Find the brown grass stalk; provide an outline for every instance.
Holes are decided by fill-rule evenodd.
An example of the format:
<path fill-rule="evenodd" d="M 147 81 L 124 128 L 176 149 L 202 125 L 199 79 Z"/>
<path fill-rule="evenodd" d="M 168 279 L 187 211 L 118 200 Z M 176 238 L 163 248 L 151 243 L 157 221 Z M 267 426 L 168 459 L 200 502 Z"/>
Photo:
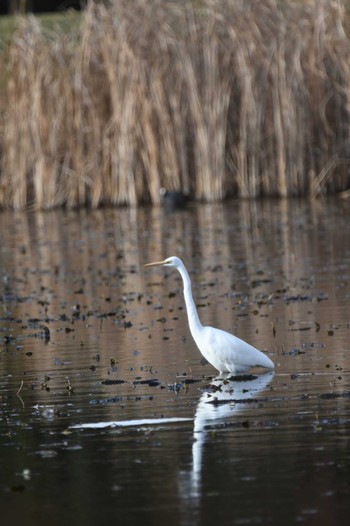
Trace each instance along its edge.
<path fill-rule="evenodd" d="M 8 47 L 0 56 L 1 76 L 0 113 L 0 206 L 18 208 L 32 206 L 43 209 L 58 206 L 138 205 L 146 200 L 158 205 L 160 187 L 187 191 L 200 200 L 212 201 L 234 196 L 242 197 L 312 195 L 345 191 L 350 185 L 349 167 L 350 53 L 349 28 L 350 15 L 342 1 L 311 0 L 307 2 L 264 0 L 231 1 L 207 0 L 193 6 L 172 1 L 120 0 L 108 8 L 91 3 L 85 11 L 77 34 L 46 33 L 34 17 L 23 19 Z"/>

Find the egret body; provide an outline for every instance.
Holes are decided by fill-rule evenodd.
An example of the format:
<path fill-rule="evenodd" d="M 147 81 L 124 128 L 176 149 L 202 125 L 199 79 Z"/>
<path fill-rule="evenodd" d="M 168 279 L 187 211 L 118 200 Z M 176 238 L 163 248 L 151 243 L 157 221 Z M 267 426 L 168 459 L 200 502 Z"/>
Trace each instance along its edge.
<path fill-rule="evenodd" d="M 189 328 L 197 346 L 204 357 L 210 363 L 221 373 L 234 373 L 234 374 L 246 372 L 249 368 L 257 366 L 263 367 L 269 369 L 274 369 L 274 364 L 266 355 L 249 344 L 235 336 L 225 331 L 201 324 L 193 298 L 190 278 L 185 266 L 181 259 L 177 257 L 170 257 L 162 261 L 146 264 L 145 267 L 158 266 L 174 267 L 178 270 L 182 278 L 184 287 L 183 291 L 187 310 Z"/>

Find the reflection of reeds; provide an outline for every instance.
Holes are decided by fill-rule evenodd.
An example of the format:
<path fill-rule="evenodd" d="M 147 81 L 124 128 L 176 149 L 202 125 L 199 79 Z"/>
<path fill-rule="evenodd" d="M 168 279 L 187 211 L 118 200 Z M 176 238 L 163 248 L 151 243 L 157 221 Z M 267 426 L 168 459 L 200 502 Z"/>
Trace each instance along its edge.
<path fill-rule="evenodd" d="M 349 185 L 348 166 L 349 121 L 350 47 L 346 30 L 348 16 L 340 2 L 316 1 L 303 2 L 207 1 L 198 10 L 170 1 L 120 0 L 111 8 L 91 4 L 85 12 L 78 35 L 46 34 L 33 18 L 25 21 L 13 37 L 8 50 L 0 59 L 7 67 L 2 83 L 0 133 L 1 172 L 0 179 L 0 205 L 21 208 L 31 203 L 40 208 L 65 205 L 135 204 L 147 200 L 158 204 L 160 186 L 192 192 L 198 199 L 215 200 L 228 196 L 291 195 L 343 190 Z"/>

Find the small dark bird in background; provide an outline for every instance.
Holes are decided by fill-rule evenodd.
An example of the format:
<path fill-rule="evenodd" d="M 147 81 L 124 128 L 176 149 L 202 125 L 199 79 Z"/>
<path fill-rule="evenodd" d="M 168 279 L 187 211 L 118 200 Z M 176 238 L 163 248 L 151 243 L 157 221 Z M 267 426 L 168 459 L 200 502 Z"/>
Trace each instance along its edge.
<path fill-rule="evenodd" d="M 181 191 L 168 191 L 162 186 L 159 191 L 161 198 L 162 204 L 166 207 L 170 209 L 180 209 L 185 208 L 187 204 L 191 199 L 189 195 L 184 193 Z"/>

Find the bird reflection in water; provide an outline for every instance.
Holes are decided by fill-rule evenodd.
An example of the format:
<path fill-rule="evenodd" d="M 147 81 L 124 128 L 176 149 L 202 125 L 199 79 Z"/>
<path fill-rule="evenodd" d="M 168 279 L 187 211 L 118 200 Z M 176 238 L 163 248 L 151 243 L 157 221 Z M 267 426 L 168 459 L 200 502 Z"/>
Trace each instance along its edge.
<path fill-rule="evenodd" d="M 180 492 L 188 497 L 199 498 L 201 491 L 201 481 L 204 453 L 204 446 L 210 432 L 207 427 L 215 421 L 215 424 L 223 423 L 244 410 L 249 409 L 245 401 L 257 399 L 262 392 L 266 389 L 274 376 L 274 371 L 270 371 L 263 374 L 257 375 L 248 375 L 244 377 L 233 377 L 233 379 L 226 379 L 221 375 L 212 380 L 209 389 L 203 393 L 198 403 L 195 415 L 193 434 L 194 440 L 192 448 L 192 468 L 190 473 L 182 473 Z"/>

